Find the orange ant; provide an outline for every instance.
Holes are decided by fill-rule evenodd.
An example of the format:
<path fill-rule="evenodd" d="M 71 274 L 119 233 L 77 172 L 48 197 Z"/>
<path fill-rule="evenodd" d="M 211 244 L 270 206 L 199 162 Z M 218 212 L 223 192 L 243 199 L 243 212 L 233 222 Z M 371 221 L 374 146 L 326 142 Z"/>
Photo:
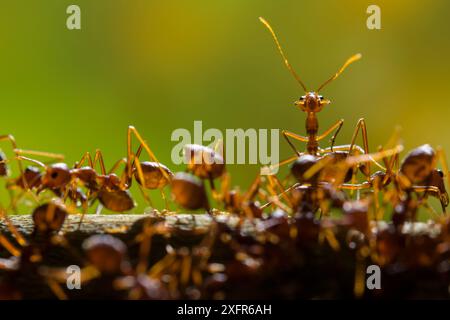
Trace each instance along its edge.
<path fill-rule="evenodd" d="M 0 233 L 0 243 L 12 256 L 6 259 L 0 259 L 0 269 L 4 270 L 10 275 L 2 282 L 0 282 L 0 296 L 9 295 L 13 298 L 27 298 L 29 285 L 24 286 L 20 280 L 22 277 L 32 274 L 39 275 L 38 270 L 45 260 L 48 254 L 58 252 L 58 248 L 65 253 L 69 253 L 69 259 L 78 262 L 78 256 L 68 244 L 66 239 L 62 236 L 58 234 L 71 210 L 65 206 L 60 199 L 54 199 L 35 208 L 32 214 L 32 218 L 34 223 L 34 228 L 30 238 L 26 239 L 17 229 L 9 219 L 4 209 L 0 209 L 0 215 L 5 221 L 9 230 L 10 230 L 20 248 L 19 248 L 10 240 Z M 45 281 L 44 277 L 39 277 L 34 280 L 42 284 L 46 283 L 55 296 L 61 299 L 67 298 L 61 287 L 56 283 L 50 281 Z"/>
<path fill-rule="evenodd" d="M 214 184 L 214 179 L 224 176 L 225 170 L 225 162 L 222 156 L 214 149 L 200 145 L 192 144 L 187 144 L 184 148 L 184 154 L 186 158 L 187 165 L 186 172 L 180 172 L 175 174 L 172 180 L 171 185 L 172 195 L 176 203 L 185 208 L 191 210 L 204 209 L 210 213 L 210 206 L 206 189 L 203 181 L 208 179 L 214 198 L 217 194 Z"/>
<path fill-rule="evenodd" d="M 333 206 L 342 207 L 345 200 L 345 195 L 340 192 L 339 189 L 352 187 L 354 185 L 344 183 L 348 178 L 351 168 L 362 163 L 370 160 L 383 159 L 397 154 L 403 150 L 403 146 L 399 145 L 394 148 L 371 154 L 339 158 L 337 159 L 331 156 L 320 158 L 315 157 L 311 155 L 304 155 L 297 160 L 291 167 L 291 174 L 298 182 L 286 191 L 291 191 L 292 195 L 290 203 L 294 204 L 294 211 L 310 211 L 315 212 L 320 208 L 322 213 L 328 212 L 328 207 L 325 201 L 329 199 Z"/>
<path fill-rule="evenodd" d="M 21 176 L 10 184 L 11 186 L 36 188 L 38 193 L 46 189 L 50 190 L 64 199 L 70 198 L 74 203 L 81 202 L 83 209 L 83 216 L 86 212 L 91 198 L 98 198 L 103 207 L 116 212 L 121 212 L 130 210 L 136 205 L 128 190 L 131 186 L 133 176 L 135 177 L 146 200 L 151 204 L 150 197 L 141 189 L 160 189 L 164 199 L 164 193 L 161 189 L 170 181 L 172 174 L 167 167 L 159 163 L 151 150 L 134 127 L 130 126 L 128 130 L 127 141 L 127 158 L 118 160 L 107 173 L 101 151 L 97 150 L 93 159 L 87 151 L 72 169 L 66 163 L 58 163 L 50 165 L 46 165 L 39 161 L 19 155 L 19 160 L 27 160 L 45 169 L 43 174 L 36 167 L 28 167 Z M 133 133 L 141 143 L 135 155 L 131 150 L 131 139 Z M 146 150 L 154 162 L 140 162 L 139 158 L 143 148 Z M 127 165 L 121 177 L 117 176 L 114 172 L 123 162 Z M 84 194 L 78 187 L 79 183 L 88 189 L 88 195 Z M 94 169 L 98 162 L 100 166 L 100 174 Z M 86 160 L 89 165 L 82 167 Z"/>
<path fill-rule="evenodd" d="M 294 151 L 296 156 L 288 159 L 277 165 L 282 165 L 291 162 L 304 154 L 299 152 L 289 138 L 292 138 L 299 141 L 306 142 L 306 154 L 316 156 L 333 154 L 336 151 L 345 151 L 344 156 L 352 153 L 355 149 L 360 152 L 369 154 L 367 131 L 364 117 L 359 120 L 355 129 L 350 145 L 334 146 L 335 140 L 344 122 L 343 118 L 339 120 L 322 134 L 318 134 L 319 125 L 317 115 L 325 106 L 331 103 L 331 101 L 318 94 L 325 86 L 340 76 L 348 66 L 362 57 L 362 54 L 356 54 L 350 57 L 336 73 L 326 81 L 315 91 L 308 91 L 306 87 L 287 59 L 284 53 L 277 37 L 271 26 L 263 17 L 258 18 L 270 32 L 286 67 L 305 91 L 305 95 L 301 96 L 298 100 L 294 102 L 295 106 L 299 108 L 307 114 L 305 126 L 306 128 L 307 136 L 303 136 L 284 130 L 282 132 L 283 136 Z M 334 132 L 331 138 L 331 146 L 325 149 L 319 148 L 319 142 L 332 133 Z M 367 169 L 364 165 L 361 169 L 367 177 L 370 175 L 370 161 L 384 169 L 382 166 L 372 159 L 367 162 Z M 355 143 L 360 129 L 362 134 L 364 148 L 359 147 Z"/>
<path fill-rule="evenodd" d="M 151 201 L 144 189 L 159 189 L 165 202 L 166 209 L 168 208 L 168 204 L 163 188 L 170 183 L 173 175 L 171 171 L 164 165 L 159 162 L 147 143 L 141 136 L 134 126 L 129 126 L 127 133 L 127 157 L 117 161 L 107 173 L 106 171 L 101 150 L 97 150 L 93 161 L 90 153 L 86 152 L 76 166 L 80 176 L 90 177 L 93 185 L 97 184 L 96 189 L 99 189 L 98 193 L 98 197 L 103 206 L 114 211 L 126 211 L 134 208 L 134 203 L 129 195 L 128 190 L 131 186 L 133 178 L 137 181 L 139 188 L 148 204 L 153 206 Z M 132 135 L 136 137 L 140 144 L 136 152 L 132 153 Z M 152 161 L 147 161 L 141 162 L 139 159 L 143 149 L 147 152 Z M 120 178 L 114 173 L 121 164 L 125 164 L 125 168 Z M 98 161 L 101 171 L 100 175 L 96 174 L 94 167 Z M 81 167 L 87 159 L 89 166 Z M 107 188 L 98 187 L 98 185 L 103 186 Z"/>
<path fill-rule="evenodd" d="M 449 203 L 449 197 L 445 187 L 445 177 L 450 186 L 450 178 L 444 152 L 440 147 L 435 151 L 430 145 L 426 144 L 418 147 L 409 152 L 400 164 L 398 153 L 392 155 L 389 161 L 385 158 L 382 158 L 386 167 L 386 172 L 378 171 L 373 174 L 368 181 L 357 184 L 348 184 L 344 183 L 339 186 L 345 189 L 358 190 L 372 188 L 376 194 L 381 190 L 386 189 L 390 183 L 394 183 L 395 189 L 387 194 L 394 195 L 394 199 L 390 199 L 395 202 L 399 201 L 403 194 L 407 194 L 411 192 L 422 192 L 425 197 L 429 194 L 438 198 L 441 204 L 444 213 Z M 439 160 L 444 171 L 437 169 L 436 165 Z"/>
<path fill-rule="evenodd" d="M 210 212 L 210 207 L 207 193 L 205 188 L 204 183 L 201 179 L 192 174 L 184 172 L 177 172 L 173 177 L 171 183 L 171 190 L 174 201 L 184 208 L 189 210 L 193 210 L 204 209 L 208 212 Z"/>
<path fill-rule="evenodd" d="M 19 172 L 19 179 L 7 180 L 7 188 L 10 192 L 11 202 L 11 206 L 15 212 L 16 211 L 18 198 L 20 199 L 21 195 L 14 197 L 11 191 L 17 186 L 22 189 L 26 190 L 27 192 L 33 187 L 33 177 L 29 176 L 34 174 L 32 172 L 28 172 L 31 170 L 24 169 L 22 163 L 22 158 L 26 158 L 22 155 L 28 155 L 44 157 L 52 159 L 53 161 L 58 160 L 64 159 L 64 156 L 60 154 L 31 150 L 18 149 L 15 137 L 9 134 L 0 136 L 0 141 L 10 141 L 18 166 Z M 0 177 L 8 177 L 10 173 L 8 165 L 9 159 L 7 159 L 3 152 L 0 151 Z M 34 197 L 35 202 L 39 202 L 36 197 Z M 31 171 L 35 171 L 32 168 Z"/>
<path fill-rule="evenodd" d="M 141 240 L 139 251 L 139 261 L 135 269 L 133 268 L 129 259 L 127 246 L 119 239 L 110 235 L 93 235 L 83 241 L 82 246 L 87 261 L 83 261 L 84 267 L 80 270 L 81 274 L 80 283 L 85 286 L 85 296 L 99 296 L 112 298 L 147 299 L 167 299 L 169 296 L 164 284 L 160 279 L 151 278 L 146 275 L 149 252 L 153 235 L 157 233 L 160 234 L 167 231 L 165 227 L 158 223 L 154 225 L 145 223 L 143 232 L 140 234 Z M 67 279 L 67 274 L 66 269 L 41 267 L 39 271 L 46 278 L 56 283 L 66 283 Z"/>
<path fill-rule="evenodd" d="M 211 188 L 213 198 L 217 201 L 224 204 L 225 209 L 229 212 L 236 213 L 243 213 L 249 217 L 260 217 L 262 214 L 262 209 L 254 199 L 257 195 L 267 198 L 267 196 L 261 189 L 261 177 L 258 175 L 252 183 L 250 188 L 246 193 L 242 194 L 235 190 L 230 190 L 229 186 L 230 182 L 229 174 L 226 172 L 225 161 L 221 154 L 214 149 L 200 145 L 192 144 L 187 144 L 184 149 L 187 162 L 187 173 L 177 173 L 172 181 L 172 194 L 176 202 L 186 209 L 194 210 L 203 208 L 210 213 L 210 207 L 206 191 L 203 180 L 208 180 Z M 221 178 L 221 190 L 217 191 L 213 183 L 216 178 Z M 269 176 L 272 186 L 276 177 Z M 271 190 L 272 195 L 276 195 L 272 188 Z"/>

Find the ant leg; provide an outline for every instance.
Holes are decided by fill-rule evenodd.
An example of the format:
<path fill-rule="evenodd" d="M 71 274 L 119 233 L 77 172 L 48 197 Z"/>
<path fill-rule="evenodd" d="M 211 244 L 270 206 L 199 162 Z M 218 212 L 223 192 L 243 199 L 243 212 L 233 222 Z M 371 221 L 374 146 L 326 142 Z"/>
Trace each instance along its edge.
<path fill-rule="evenodd" d="M 423 206 L 433 217 L 434 218 L 438 218 L 439 216 L 437 212 L 426 202 L 424 204 L 423 202 Z"/>
<path fill-rule="evenodd" d="M 82 157 L 77 163 L 76 161 L 75 167 L 76 169 L 81 168 L 82 164 L 83 165 L 87 160 L 88 162 L 89 167 L 94 168 L 94 164 L 91 156 L 89 152 L 85 152 Z"/>
<path fill-rule="evenodd" d="M 269 166 L 265 166 L 261 168 L 261 174 L 267 175 L 271 175 L 271 174 L 275 168 L 279 168 L 280 167 L 290 163 L 296 160 L 300 156 L 304 154 L 302 153 L 301 152 L 298 156 L 296 153 L 296 155 L 281 161 L 281 162 Z"/>
<path fill-rule="evenodd" d="M 100 149 L 97 149 L 95 154 L 94 161 L 94 167 L 97 162 L 99 163 L 102 175 L 106 175 L 106 171 L 104 162 L 102 153 Z"/>
<path fill-rule="evenodd" d="M 80 160 L 76 165 L 75 168 L 80 168 L 86 161 L 87 159 L 89 167 L 95 169 L 97 162 L 99 163 L 102 175 L 106 175 L 106 171 L 102 153 L 101 150 L 97 149 L 94 156 L 94 161 L 92 158 L 90 153 L 88 152 L 85 153 Z"/>
<path fill-rule="evenodd" d="M 219 201 L 220 194 L 217 191 L 214 184 L 214 181 L 211 176 L 208 179 L 210 186 L 213 198 L 215 199 L 213 200 Z"/>
<path fill-rule="evenodd" d="M 139 159 L 135 158 L 136 169 L 137 169 L 139 180 L 142 182 L 140 183 L 145 183 L 144 175 L 142 169 Z M 149 196 L 142 185 L 138 183 L 138 186 L 146 202 L 153 208 L 155 208 L 154 207 L 151 200 Z"/>
<path fill-rule="evenodd" d="M 0 141 L 9 141 L 11 144 L 16 157 L 19 155 L 16 150 L 17 150 L 17 145 L 15 139 L 13 135 L 7 134 L 9 135 L 1 135 L 0 137 Z M 27 184 L 24 176 L 24 172 L 22 164 L 19 160 L 18 162 L 18 166 L 20 175 L 22 177 L 22 181 L 25 188 L 28 189 L 28 185 Z"/>
<path fill-rule="evenodd" d="M 20 250 L 15 247 L 5 236 L 0 233 L 0 245 L 1 245 L 13 256 L 17 257 L 21 255 L 21 254 Z"/>
<path fill-rule="evenodd" d="M 280 194 L 277 194 L 272 185 L 269 185 L 266 187 L 269 192 L 270 196 L 268 198 L 269 201 L 259 208 L 264 209 L 270 205 L 271 205 L 275 208 L 278 207 L 286 212 L 290 213 L 292 211 L 290 207 L 279 201 L 280 200 L 278 199 L 298 185 L 296 183 L 295 185 L 285 190 Z"/>
<path fill-rule="evenodd" d="M 353 289 L 354 295 L 356 298 L 360 298 L 364 295 L 365 287 L 366 266 L 365 265 L 364 258 L 362 255 L 362 251 L 360 248 L 356 253 L 355 271 L 354 280 L 354 285 Z"/>
<path fill-rule="evenodd" d="M 437 157 L 439 160 L 441 164 L 442 168 L 444 172 L 444 178 L 448 179 L 447 180 L 447 186 L 450 187 L 450 174 L 448 164 L 444 150 L 443 150 L 441 146 L 437 147 Z"/>
<path fill-rule="evenodd" d="M 301 154 L 296 148 L 289 138 L 290 137 L 296 140 L 304 142 L 308 142 L 309 140 L 309 138 L 284 130 L 283 129 L 282 133 L 284 137 L 290 146 L 297 155 L 298 156 L 302 155 Z"/>
<path fill-rule="evenodd" d="M 148 265 L 148 258 L 150 253 L 152 241 L 153 233 L 154 233 L 153 226 L 149 223 L 148 222 L 144 224 L 142 233 L 141 234 L 142 238 L 139 249 L 139 259 L 138 263 L 136 267 L 136 272 L 139 276 L 139 274 L 143 274 L 146 272 Z"/>
<path fill-rule="evenodd" d="M 82 201 L 82 211 L 83 209 L 78 225 L 78 230 L 80 230 L 84 217 L 87 213 L 88 209 L 88 203 L 87 199 L 86 199 Z"/>
<path fill-rule="evenodd" d="M 122 159 L 117 160 L 113 165 L 109 171 L 106 173 L 110 174 L 116 171 L 121 164 L 126 164 L 127 161 L 126 158 L 122 158 Z"/>
<path fill-rule="evenodd" d="M 100 203 L 99 203 L 96 209 L 95 215 L 100 215 L 102 210 L 103 210 L 103 205 Z"/>
<path fill-rule="evenodd" d="M 161 196 L 164 201 L 165 205 L 165 210 L 169 212 L 170 212 L 170 208 L 168 200 L 166 195 L 163 189 L 163 188 L 158 189 L 160 190 Z"/>
<path fill-rule="evenodd" d="M 364 153 L 367 154 L 369 153 L 368 139 L 366 123 L 364 118 L 362 118 L 358 120 L 356 127 L 351 140 L 350 147 L 350 154 L 351 154 L 353 150 L 353 146 L 355 145 L 356 139 L 360 130 L 361 130 L 362 134 Z M 367 165 L 367 171 L 363 172 L 366 176 L 368 179 L 370 175 L 370 163 L 368 160 Z"/>
<path fill-rule="evenodd" d="M 164 257 L 153 265 L 147 273 L 148 277 L 155 278 L 160 277 L 161 273 L 169 266 L 173 264 L 176 258 L 174 254 L 175 253 L 167 253 L 165 257 Z"/>
<path fill-rule="evenodd" d="M 14 236 L 17 241 L 22 247 L 27 245 L 27 241 L 25 239 L 17 229 L 9 218 L 5 210 L 4 209 L 0 209 L 0 217 L 4 219 L 10 231 Z"/>
<path fill-rule="evenodd" d="M 289 205 L 291 207 L 293 206 L 292 199 L 291 200 L 287 194 L 286 195 L 285 189 L 282 185 L 278 178 L 275 176 L 268 176 L 268 178 L 269 182 L 273 189 L 274 190 L 276 191 L 277 187 L 280 191 L 280 193 L 281 195 Z"/>
<path fill-rule="evenodd" d="M 132 134 L 136 137 L 142 146 L 146 151 L 151 159 L 155 162 L 159 164 L 160 163 L 146 142 L 141 136 L 134 126 L 130 126 L 128 127 L 127 138 L 127 155 L 128 173 L 131 174 L 131 160 L 132 152 L 131 150 L 132 144 L 131 137 L 132 139 Z M 168 181 L 170 181 L 170 177 L 165 170 L 163 170 L 160 166 L 159 169 L 164 176 Z"/>
<path fill-rule="evenodd" d="M 358 150 L 360 153 L 365 154 L 365 152 L 363 148 L 356 144 L 353 145 L 352 149 L 350 149 L 352 145 L 346 144 L 348 145 L 341 145 L 332 147 L 334 151 L 345 151 Z M 371 157 L 370 157 L 368 161 L 372 162 L 374 164 L 382 170 L 384 171 L 387 169 L 376 160 Z M 318 149 L 320 153 L 325 154 L 332 152 L 331 148 L 326 148 L 322 149 Z"/>
<path fill-rule="evenodd" d="M 68 297 L 64 291 L 59 283 L 55 280 L 48 278 L 46 280 L 48 286 L 55 296 L 60 300 L 68 300 Z"/>
<path fill-rule="evenodd" d="M 221 179 L 220 192 L 220 199 L 223 203 L 224 205 L 225 210 L 226 208 L 228 203 L 229 205 L 230 201 L 230 176 L 227 171 L 222 175 Z"/>
<path fill-rule="evenodd" d="M 190 280 L 192 267 L 192 257 L 189 255 L 185 255 L 187 256 L 184 256 L 181 263 L 180 278 L 180 283 L 184 286 L 186 286 Z"/>
<path fill-rule="evenodd" d="M 243 202 L 249 201 L 250 200 L 251 201 L 257 196 L 258 192 L 261 187 L 261 176 L 258 174 L 256 178 L 254 179 L 249 188 L 245 193 L 242 199 L 243 199 Z"/>
<path fill-rule="evenodd" d="M 444 194 L 440 191 L 438 187 L 434 186 L 411 186 L 411 189 L 416 192 L 424 192 L 424 196 L 425 198 L 427 194 L 431 192 L 433 194 L 437 195 L 441 203 L 443 213 L 445 213 L 445 209 L 448 204 L 448 196 L 445 192 Z"/>
<path fill-rule="evenodd" d="M 330 140 L 331 146 L 331 150 L 333 153 L 333 149 L 335 141 L 335 140 L 341 129 L 344 123 L 344 121 L 345 120 L 341 119 L 338 121 L 327 130 L 321 135 L 316 138 L 317 141 L 319 141 L 323 139 L 335 130 L 336 130 Z"/>
<path fill-rule="evenodd" d="M 47 152 L 32 150 L 19 149 L 15 149 L 16 154 L 18 155 L 22 155 L 37 156 L 42 157 L 49 158 L 56 161 L 60 161 L 64 160 L 65 156 L 61 154 L 59 154 Z"/>
<path fill-rule="evenodd" d="M 358 190 L 367 189 L 371 188 L 371 183 L 366 181 L 365 182 L 357 184 L 346 184 L 346 183 L 339 185 L 339 188 L 349 190 Z"/>

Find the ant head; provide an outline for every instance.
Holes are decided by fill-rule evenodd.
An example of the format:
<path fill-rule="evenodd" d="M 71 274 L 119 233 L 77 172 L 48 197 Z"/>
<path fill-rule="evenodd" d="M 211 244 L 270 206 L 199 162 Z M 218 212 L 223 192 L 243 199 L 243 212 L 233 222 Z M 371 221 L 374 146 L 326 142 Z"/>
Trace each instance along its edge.
<path fill-rule="evenodd" d="M 49 188 L 54 189 L 60 188 L 66 185 L 70 182 L 71 178 L 71 174 L 70 170 L 66 164 L 62 163 L 57 163 L 47 167 L 45 174 L 42 179 L 43 185 Z"/>
<path fill-rule="evenodd" d="M 305 85 L 293 68 L 286 57 L 275 33 L 270 25 L 264 18 L 260 17 L 259 19 L 268 30 L 269 30 L 286 67 L 294 77 L 307 94 L 294 103 L 306 112 L 319 112 L 325 105 L 331 102 L 328 100 L 324 100 L 318 94 L 320 90 L 333 81 L 352 63 L 358 60 L 362 57 L 361 54 L 356 54 L 347 59 L 341 68 L 326 81 L 315 91 L 309 92 Z"/>
<path fill-rule="evenodd" d="M 316 92 L 307 92 L 307 93 L 299 98 L 300 99 L 296 101 L 293 103 L 303 111 L 306 112 L 320 112 L 324 106 L 328 105 L 331 101 L 327 99 L 324 99 L 322 95 L 320 95 Z"/>
<path fill-rule="evenodd" d="M 59 231 L 63 225 L 68 214 L 66 208 L 62 202 L 58 200 L 53 200 L 49 202 L 41 205 L 34 210 L 32 216 L 34 223 L 35 232 L 46 233 Z"/>

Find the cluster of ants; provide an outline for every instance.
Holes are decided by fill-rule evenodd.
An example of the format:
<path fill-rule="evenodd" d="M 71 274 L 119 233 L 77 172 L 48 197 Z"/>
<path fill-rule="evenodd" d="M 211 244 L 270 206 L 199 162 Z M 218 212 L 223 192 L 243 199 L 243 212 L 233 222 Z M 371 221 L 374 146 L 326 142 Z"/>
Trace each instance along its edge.
<path fill-rule="evenodd" d="M 341 119 L 320 135 L 317 115 L 330 101 L 319 95 L 321 89 L 336 78 L 362 55 L 354 55 L 329 79 L 315 91 L 309 91 L 288 61 L 273 30 L 264 18 L 259 18 L 271 34 L 286 66 L 306 93 L 295 102 L 296 106 L 306 113 L 306 136 L 283 130 L 284 137 L 294 152 L 293 156 L 265 170 L 268 175 L 258 175 L 245 193 L 230 187 L 230 179 L 222 154 L 216 149 L 199 145 L 186 145 L 187 171 L 175 173 L 158 161 L 150 147 L 135 128 L 130 126 L 127 133 L 127 155 L 107 171 L 100 150 L 93 157 L 87 152 L 73 167 L 63 163 L 46 164 L 30 157 L 34 155 L 62 159 L 61 155 L 18 149 L 13 137 L 9 135 L 0 137 L 12 143 L 20 174 L 17 178 L 8 178 L 6 185 L 12 196 L 10 207 L 0 210 L 4 223 L 10 231 L 8 235 L 0 233 L 0 245 L 7 251 L 0 251 L 0 297 L 9 299 L 42 296 L 61 298 L 174 299 L 225 298 L 374 297 L 434 295 L 449 298 L 450 270 L 450 220 L 444 212 L 450 201 L 444 183 L 450 183 L 449 172 L 442 149 L 425 145 L 415 148 L 400 160 L 403 147 L 396 139 L 370 154 L 365 119 L 359 120 L 350 143 L 346 145 L 334 145 L 343 123 Z M 167 209 L 155 211 L 135 225 L 131 238 L 101 234 L 85 237 L 82 242 L 61 230 L 69 213 L 80 213 L 80 227 L 86 211 L 98 200 L 99 206 L 115 212 L 127 212 L 136 205 L 129 190 L 134 180 L 147 203 L 153 206 L 147 190 L 160 190 Z M 169 199 L 163 191 L 169 185 L 172 201 L 185 210 L 205 210 L 211 222 L 207 228 L 182 229 L 166 223 L 165 217 L 174 213 L 168 209 Z M 33 212 L 34 231 L 26 237 L 17 230 L 8 215 L 24 197 L 31 197 L 39 204 Z M 366 267 L 371 263 L 381 267 L 384 279 L 388 279 L 382 289 L 371 292 L 365 289 Z M 68 290 L 66 268 L 70 265 L 80 266 L 82 290 Z M 417 214 L 422 207 L 436 217 L 426 224 L 417 223 Z M 275 167 L 290 164 L 289 176 L 282 179 L 270 173 Z M 8 160 L 2 153 L 0 157 L 0 174 L 5 177 L 9 175 Z M 443 213 L 439 215 L 427 201 L 430 196 L 439 199 Z M 305 151 L 299 151 L 291 139 L 307 143 Z M 331 134 L 330 145 L 323 149 L 318 144 Z M 140 161 L 143 150 L 147 153 L 151 161 Z M 51 194 L 51 199 L 41 202 L 44 191 Z M 139 141 L 137 151 L 133 150 L 132 137 Z M 355 143 L 360 131 L 364 145 Z M 33 164 L 24 168 L 24 161 Z M 124 171 L 116 173 L 122 165 Z"/>

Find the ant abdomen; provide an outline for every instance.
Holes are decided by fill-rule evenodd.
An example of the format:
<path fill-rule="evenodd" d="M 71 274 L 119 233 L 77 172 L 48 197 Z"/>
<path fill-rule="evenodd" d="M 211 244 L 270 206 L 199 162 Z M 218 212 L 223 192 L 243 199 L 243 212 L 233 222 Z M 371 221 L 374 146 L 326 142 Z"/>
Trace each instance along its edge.
<path fill-rule="evenodd" d="M 174 175 L 171 184 L 171 188 L 174 199 L 179 205 L 187 209 L 191 210 L 195 210 L 203 208 L 209 211 L 209 206 L 206 192 L 205 187 L 201 179 L 191 174 L 183 172 L 179 172 Z"/>
<path fill-rule="evenodd" d="M 135 207 L 135 203 L 129 191 L 127 190 L 123 190 L 119 189 L 115 190 L 108 190 L 104 188 L 98 192 L 98 198 L 101 204 L 107 209 L 116 212 L 123 212 L 131 210 Z"/>
<path fill-rule="evenodd" d="M 292 164 L 290 170 L 292 174 L 297 180 L 300 183 L 317 183 L 319 175 L 319 173 L 315 173 L 311 178 L 305 178 L 305 173 L 314 165 L 318 162 L 320 158 L 316 156 L 308 154 L 304 154 L 296 159 Z"/>
<path fill-rule="evenodd" d="M 214 179 L 222 176 L 225 171 L 225 163 L 223 157 L 217 152 L 210 148 L 204 146 L 192 144 L 185 145 L 185 154 L 188 165 L 188 170 L 198 177 L 202 179 Z"/>
<path fill-rule="evenodd" d="M 136 181 L 145 188 L 150 189 L 159 189 L 164 187 L 170 183 L 170 179 L 173 177 L 173 173 L 164 165 L 160 163 L 147 161 L 145 162 L 141 162 L 140 165 L 141 166 L 144 179 L 144 182 L 141 181 L 137 168 L 135 166 L 134 174 Z M 167 173 L 167 176 L 162 173 L 161 170 Z"/>
<path fill-rule="evenodd" d="M 414 149 L 407 154 L 402 163 L 400 169 L 401 173 L 408 178 L 409 181 L 414 184 L 424 182 L 430 175 L 433 169 L 433 164 L 435 156 L 435 151 L 430 145 L 426 144 L 421 146 Z"/>

